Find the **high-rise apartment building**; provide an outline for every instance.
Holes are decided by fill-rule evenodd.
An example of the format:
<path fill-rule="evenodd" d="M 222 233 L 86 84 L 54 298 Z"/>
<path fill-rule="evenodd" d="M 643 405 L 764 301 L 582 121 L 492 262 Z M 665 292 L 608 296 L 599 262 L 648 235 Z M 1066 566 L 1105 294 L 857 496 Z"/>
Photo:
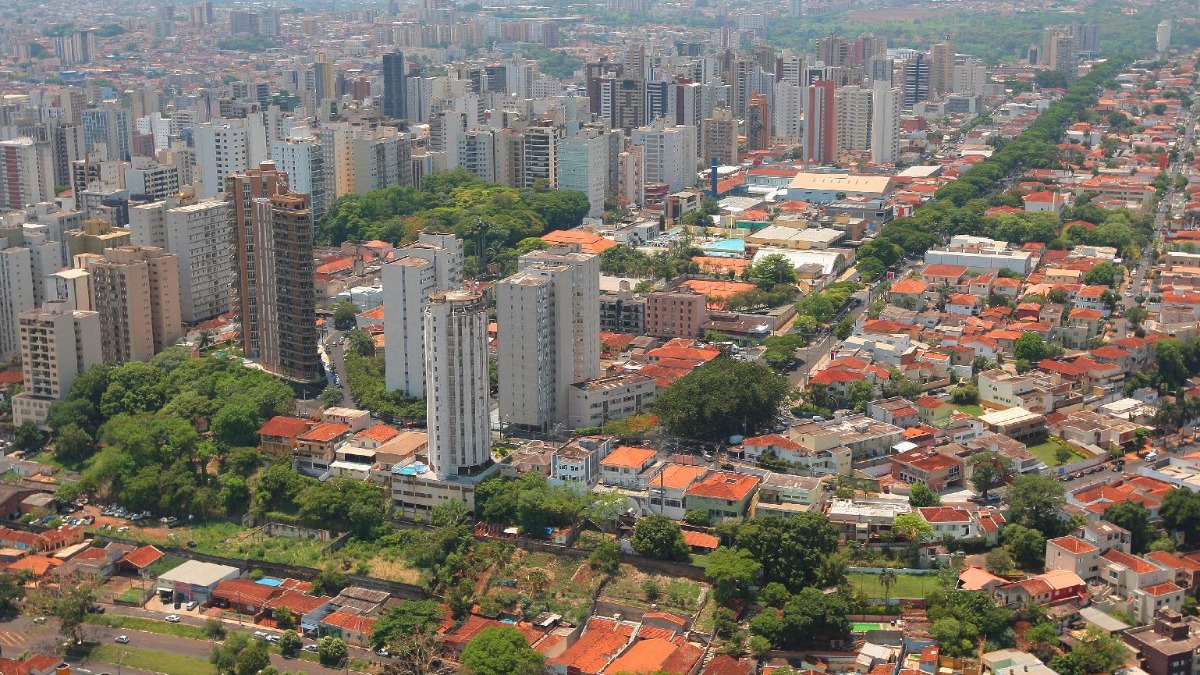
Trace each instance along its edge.
<path fill-rule="evenodd" d="M 1078 66 L 1078 52 L 1076 39 L 1069 30 L 1057 27 L 1046 27 L 1043 32 L 1042 46 L 1039 57 L 1039 62 L 1048 69 L 1063 73 L 1068 79 L 1074 79 L 1077 74 Z"/>
<path fill-rule="evenodd" d="M 580 192 L 587 196 L 589 203 L 588 217 L 599 218 L 603 216 L 605 198 L 608 192 L 610 168 L 610 149 L 609 136 L 600 130 L 593 128 L 582 129 L 575 135 L 560 139 L 557 144 L 558 157 L 556 163 L 558 176 L 557 187 L 561 190 L 572 190 Z"/>
<path fill-rule="evenodd" d="M 20 350 L 22 359 L 23 391 L 12 398 L 13 424 L 20 425 L 27 421 L 40 425 L 44 423 L 50 405 L 64 396 L 77 376 L 90 368 L 103 362 L 101 346 L 102 339 L 98 312 L 92 311 L 74 311 L 67 302 L 46 302 L 40 309 L 31 309 L 21 312 L 19 318 Z"/>
<path fill-rule="evenodd" d="M 1156 34 L 1156 51 L 1160 54 L 1165 54 L 1170 48 L 1172 33 L 1172 21 L 1169 19 L 1164 19 L 1157 25 Z"/>
<path fill-rule="evenodd" d="M 439 479 L 474 473 L 492 464 L 491 453 L 487 328 L 488 324 L 487 304 L 479 293 L 458 290 L 433 292 L 423 311 L 426 377 L 428 383 L 427 414 L 429 436 L 428 453 L 430 468 Z"/>
<path fill-rule="evenodd" d="M 240 120 L 216 120 L 197 125 L 194 131 L 196 154 L 196 195 L 201 198 L 213 197 L 221 193 L 226 187 L 226 178 L 231 174 L 244 171 L 249 168 L 249 142 L 247 130 Z"/>
<path fill-rule="evenodd" d="M 234 279 L 233 258 L 230 254 L 232 235 L 228 204 L 223 200 L 171 199 L 130 208 L 131 242 L 138 245 L 163 248 L 177 258 L 180 319 L 184 324 L 193 325 L 230 311 L 230 286 Z"/>
<path fill-rule="evenodd" d="M 774 85 L 774 94 L 773 135 L 777 138 L 792 142 L 798 142 L 802 139 L 803 127 L 803 106 L 804 88 L 787 80 L 781 80 Z"/>
<path fill-rule="evenodd" d="M 315 137 L 307 136 L 298 138 L 294 137 L 272 141 L 272 158 L 279 171 L 287 172 L 292 191 L 310 195 L 314 222 L 325 214 L 327 206 L 325 191 L 326 186 L 323 149 Z"/>
<path fill-rule="evenodd" d="M 400 392 L 410 398 L 417 399 L 426 398 L 425 363 L 425 350 L 422 313 L 430 295 L 435 292 L 459 290 L 463 283 L 463 248 L 461 240 L 450 234 L 420 233 L 418 241 L 395 251 L 395 260 L 382 267 L 385 342 L 388 346 L 385 352 L 385 373 L 387 390 Z"/>
<path fill-rule="evenodd" d="M 988 74 L 986 65 L 976 59 L 970 59 L 963 64 L 955 66 L 953 92 L 959 94 L 975 95 L 982 94 L 985 86 L 988 82 Z"/>
<path fill-rule="evenodd" d="M 1098 57 L 1100 53 L 1098 28 L 1096 24 L 1091 22 L 1081 23 L 1072 24 L 1069 29 L 1076 42 L 1077 51 L 1080 58 L 1094 58 Z"/>
<path fill-rule="evenodd" d="M 141 200 L 162 200 L 167 197 L 178 193 L 180 189 L 179 172 L 177 167 L 160 165 L 145 157 L 135 157 L 132 167 L 124 170 L 125 187 L 131 197 L 135 197 Z"/>
<path fill-rule="evenodd" d="M 770 145 L 772 129 L 770 102 L 765 94 L 752 93 L 747 104 L 745 124 L 748 150 L 753 151 L 767 149 Z"/>
<path fill-rule="evenodd" d="M 84 269 L 88 272 L 91 306 L 100 316 L 103 355 L 106 362 L 122 364 L 133 361 L 147 361 L 159 352 L 175 343 L 182 335 L 181 323 L 178 260 L 162 248 L 131 245 L 107 249 L 102 256 L 84 255 Z"/>
<path fill-rule="evenodd" d="M 519 261 L 520 271 L 497 284 L 498 368 L 501 424 L 545 432 L 566 421 L 568 414 L 569 388 L 571 384 L 595 378 L 599 370 L 599 256 L 559 249 L 524 254 Z"/>
<path fill-rule="evenodd" d="M 132 155 L 132 147 L 134 126 L 130 111 L 114 105 L 105 104 L 95 108 L 86 109 L 81 112 L 81 123 L 83 128 L 85 149 L 88 153 L 97 152 L 102 143 L 106 150 L 104 159 L 129 161 Z"/>
<path fill-rule="evenodd" d="M 645 183 L 666 183 L 671 193 L 693 186 L 696 180 L 697 160 L 697 129 L 693 125 L 671 125 L 663 118 L 659 118 L 647 126 L 636 128 L 631 133 L 631 144 L 642 148 Z"/>
<path fill-rule="evenodd" d="M 872 89 L 856 86 L 838 87 L 835 92 L 835 102 L 836 122 L 835 135 L 837 152 L 847 151 L 862 152 L 869 150 L 872 137 Z"/>
<path fill-rule="evenodd" d="M 953 91 L 956 50 L 955 43 L 950 40 L 933 45 L 930 51 L 930 86 L 931 94 L 935 96 L 944 95 Z"/>
<path fill-rule="evenodd" d="M 715 108 L 710 116 L 702 121 L 701 128 L 702 135 L 700 160 L 706 163 L 714 161 L 721 165 L 729 166 L 736 165 L 738 161 L 738 122 L 733 118 L 732 111 L 727 108 Z"/>
<path fill-rule="evenodd" d="M 247 357 L 254 359 L 268 372 L 296 382 L 315 382 L 323 378 L 323 368 L 318 354 L 315 304 L 312 215 L 309 195 L 291 192 L 287 174 L 277 170 L 273 162 L 263 162 L 258 168 L 240 172 L 227 178 L 225 192 L 233 224 L 233 245 L 237 280 L 235 284 L 235 307 L 241 318 L 241 347 Z"/>
<path fill-rule="evenodd" d="M 832 164 L 836 157 L 836 121 L 835 98 L 836 88 L 833 82 L 828 80 L 820 80 L 806 87 L 804 100 L 805 128 L 802 150 L 803 160 L 806 164 L 817 165 L 825 165 Z"/>
<path fill-rule="evenodd" d="M 40 142 L 28 137 L 0 141 L 0 210 L 6 211 L 23 209 L 30 204 L 54 201 L 54 167 L 52 149 L 49 143 Z"/>
<path fill-rule="evenodd" d="M 523 144 L 523 165 L 524 187 L 532 187 L 539 181 L 543 181 L 548 188 L 558 188 L 558 146 L 562 138 L 562 128 L 555 125 L 531 126 L 525 130 Z"/>
<path fill-rule="evenodd" d="M 0 250 L 0 356 L 7 357 L 19 352 L 20 347 L 18 319 L 22 312 L 36 307 L 34 300 L 34 284 L 32 270 L 32 254 L 28 248 L 13 246 Z"/>
<path fill-rule="evenodd" d="M 393 127 L 380 127 L 375 133 L 354 139 L 352 143 L 353 163 L 353 191 L 359 194 L 396 185 L 413 185 L 411 143 L 407 134 L 400 132 Z"/>
<path fill-rule="evenodd" d="M 871 161 L 876 164 L 895 164 L 899 153 L 899 130 L 901 91 L 886 81 L 879 80 L 875 82 L 872 89 L 871 104 Z"/>

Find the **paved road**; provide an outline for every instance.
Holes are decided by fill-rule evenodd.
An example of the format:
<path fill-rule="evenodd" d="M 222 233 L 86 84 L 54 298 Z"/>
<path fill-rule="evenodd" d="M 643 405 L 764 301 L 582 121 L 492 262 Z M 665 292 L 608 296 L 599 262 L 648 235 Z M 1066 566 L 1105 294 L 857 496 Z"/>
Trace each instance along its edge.
<path fill-rule="evenodd" d="M 801 388 L 807 385 L 809 375 L 828 359 L 830 350 L 840 342 L 832 332 L 833 328 L 842 319 L 840 315 L 829 324 L 828 332 L 805 348 L 801 348 L 798 353 L 802 361 L 801 365 L 788 375 L 790 386 L 794 388 Z M 859 305 L 849 311 L 849 315 L 855 321 L 869 308 L 869 289 L 864 289 L 855 293 L 853 297 L 859 301 Z"/>
<path fill-rule="evenodd" d="M 344 335 L 341 331 L 331 330 L 326 343 L 326 349 L 335 372 L 340 382 L 340 388 L 343 394 L 343 406 L 352 408 L 357 407 L 348 387 L 348 380 L 345 365 L 343 339 Z"/>

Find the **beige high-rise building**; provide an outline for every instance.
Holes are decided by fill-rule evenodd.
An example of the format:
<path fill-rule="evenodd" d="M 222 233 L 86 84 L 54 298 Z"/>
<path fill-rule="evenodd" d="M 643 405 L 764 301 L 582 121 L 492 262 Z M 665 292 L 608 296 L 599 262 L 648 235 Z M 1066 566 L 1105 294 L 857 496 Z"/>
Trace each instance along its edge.
<path fill-rule="evenodd" d="M 129 245 L 104 250 L 103 256 L 85 256 L 85 268 L 89 274 L 91 305 L 100 315 L 103 354 L 105 361 L 116 363 L 148 360 L 177 341 L 182 335 L 178 267 L 177 257 L 160 248 Z"/>
<path fill-rule="evenodd" d="M 707 164 L 715 158 L 719 164 L 727 166 L 737 165 L 738 156 L 738 122 L 733 118 L 731 110 L 727 108 L 718 108 L 713 110 L 711 115 L 703 120 L 701 124 L 702 140 L 702 155 L 700 159 L 703 163 Z"/>
<path fill-rule="evenodd" d="M 23 209 L 31 204 L 54 201 L 54 165 L 52 148 L 48 142 L 41 142 L 25 136 L 0 142 L 0 211 Z"/>
<path fill-rule="evenodd" d="M 524 254 L 519 260 L 520 271 L 497 284 L 498 368 L 500 415 L 501 424 L 545 432 L 567 422 L 570 387 L 574 383 L 595 378 L 599 371 L 599 256 L 559 249 Z"/>
<path fill-rule="evenodd" d="M 66 394 L 75 378 L 88 369 L 103 362 L 101 329 L 99 314 L 94 311 L 74 311 L 68 302 L 52 301 L 44 304 L 42 308 L 21 312 L 19 320 L 23 378 L 23 391 L 12 398 L 13 421 L 17 426 L 29 420 L 40 425 L 44 423 L 48 409 L 52 403 Z"/>
<path fill-rule="evenodd" d="M 954 42 L 949 40 L 933 45 L 930 54 L 930 88 L 934 96 L 953 92 L 956 49 Z"/>
<path fill-rule="evenodd" d="M 872 137 L 872 89 L 855 86 L 838 87 L 835 93 L 836 124 L 835 126 L 836 152 L 849 151 L 863 152 L 869 150 Z"/>

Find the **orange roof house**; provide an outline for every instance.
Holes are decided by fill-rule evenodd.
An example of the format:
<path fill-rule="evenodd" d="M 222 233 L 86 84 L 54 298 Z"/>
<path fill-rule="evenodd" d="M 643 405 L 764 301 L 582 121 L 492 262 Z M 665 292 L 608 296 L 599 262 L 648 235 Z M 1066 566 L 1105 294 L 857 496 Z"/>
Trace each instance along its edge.
<path fill-rule="evenodd" d="M 573 229 L 571 230 L 555 230 L 544 235 L 540 238 L 550 244 L 578 244 L 582 252 L 588 254 L 599 254 L 608 249 L 617 246 L 617 243 L 585 230 Z"/>

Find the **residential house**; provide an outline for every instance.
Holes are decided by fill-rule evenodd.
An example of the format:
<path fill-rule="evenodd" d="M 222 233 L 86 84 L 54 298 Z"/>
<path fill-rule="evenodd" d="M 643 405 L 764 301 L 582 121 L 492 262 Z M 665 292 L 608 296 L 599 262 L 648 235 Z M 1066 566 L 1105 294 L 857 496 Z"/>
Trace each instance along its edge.
<path fill-rule="evenodd" d="M 574 439 L 553 452 L 550 457 L 550 476 L 555 480 L 578 483 L 592 488 L 600 480 L 600 460 L 608 455 L 614 444 L 614 438 L 601 436 L 588 436 Z"/>
<path fill-rule="evenodd" d="M 921 396 L 914 402 L 917 408 L 919 420 L 924 423 L 939 428 L 946 425 L 954 412 L 954 406 L 951 402 L 929 396 Z M 904 427 L 909 425 L 896 424 L 899 426 Z"/>
<path fill-rule="evenodd" d="M 966 509 L 938 506 L 934 507 L 920 507 L 915 510 L 933 529 L 933 538 L 937 540 L 943 540 L 974 537 L 973 520 L 970 513 Z"/>
<path fill-rule="evenodd" d="M 649 510 L 675 520 L 682 520 L 688 509 L 685 504 L 687 490 L 695 483 L 703 478 L 709 471 L 708 467 L 670 463 L 664 465 L 647 483 Z"/>
<path fill-rule="evenodd" d="M 1072 572 L 1086 581 L 1098 578 L 1100 567 L 1099 563 L 1100 549 L 1094 545 L 1073 536 L 1064 536 L 1046 540 L 1045 557 L 1045 569 L 1050 570 L 1060 570 Z"/>
<path fill-rule="evenodd" d="M 814 507 L 822 500 L 825 493 L 823 482 L 817 478 L 777 473 L 772 472 L 763 476 L 756 499 L 753 505 L 753 516 L 770 514 L 785 515 L 809 510 Z"/>
<path fill-rule="evenodd" d="M 978 373 L 979 400 L 982 405 L 997 409 L 1020 407 L 1035 413 L 1053 412 L 1053 398 L 1049 389 L 1041 379 L 1032 375 L 1014 375 L 998 368 Z"/>
<path fill-rule="evenodd" d="M 654 464 L 657 451 L 653 449 L 628 446 L 620 446 L 614 450 L 600 461 L 600 482 L 607 485 L 638 489 L 645 489 L 649 475 L 642 475 Z"/>
<path fill-rule="evenodd" d="M 826 514 L 830 523 L 838 528 L 840 537 L 847 541 L 867 541 L 885 532 L 890 532 L 896 516 L 912 512 L 907 501 L 834 499 L 829 504 Z"/>
<path fill-rule="evenodd" d="M 749 510 L 751 500 L 757 490 L 760 481 L 756 476 L 724 472 L 712 472 L 703 478 L 692 483 L 685 491 L 685 511 L 696 509 L 707 511 L 713 520 L 745 517 Z"/>
<path fill-rule="evenodd" d="M 275 416 L 266 422 L 259 431 L 260 441 L 260 446 L 266 455 L 281 456 L 291 456 L 298 443 L 298 437 L 311 429 L 316 423 L 306 419 L 284 416 Z"/>
<path fill-rule="evenodd" d="M 295 450 L 296 466 L 299 471 L 306 474 L 319 477 L 329 471 L 330 465 L 335 459 L 335 449 L 350 436 L 352 429 L 348 424 L 333 422 L 322 422 L 297 437 Z"/>
<path fill-rule="evenodd" d="M 931 448 L 921 448 L 889 457 L 892 464 L 890 473 L 892 477 L 910 484 L 923 483 L 936 492 L 942 491 L 949 487 L 963 486 L 963 462 L 957 458 L 943 454 Z"/>
<path fill-rule="evenodd" d="M 913 402 L 901 397 L 892 397 L 890 398 L 869 402 L 866 413 L 873 419 L 903 428 L 914 426 L 920 421 L 919 412 Z"/>

